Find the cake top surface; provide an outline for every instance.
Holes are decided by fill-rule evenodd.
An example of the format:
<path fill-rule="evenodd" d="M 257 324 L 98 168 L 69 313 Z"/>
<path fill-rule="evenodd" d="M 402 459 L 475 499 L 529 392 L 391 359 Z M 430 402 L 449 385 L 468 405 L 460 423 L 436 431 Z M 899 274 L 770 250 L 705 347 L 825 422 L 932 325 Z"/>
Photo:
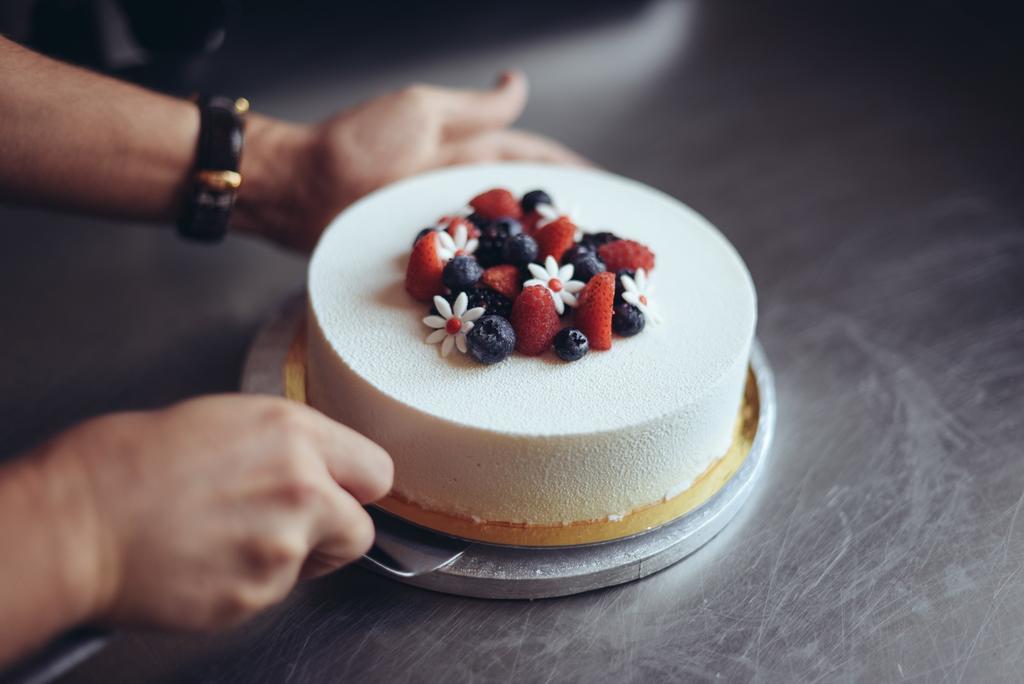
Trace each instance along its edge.
<path fill-rule="evenodd" d="M 606 431 L 655 420 L 699 401 L 747 351 L 756 321 L 756 295 L 747 268 L 727 240 L 705 219 L 670 196 L 634 181 L 599 170 L 519 163 L 460 166 L 425 174 L 388 186 L 362 199 L 337 217 L 325 232 L 311 259 L 308 282 L 311 311 L 338 357 L 366 382 L 403 404 L 455 424 L 524 435 L 560 435 Z M 489 367 L 459 353 L 442 358 L 437 345 L 423 343 L 428 330 L 421 321 L 430 307 L 410 297 L 403 285 L 412 236 L 421 228 L 465 205 L 467 199 L 486 189 L 501 186 L 520 194 L 541 187 L 586 231 L 608 230 L 650 246 L 657 255 L 657 266 L 649 276 L 660 320 L 635 337 L 615 338 L 611 351 L 592 351 L 582 360 L 567 364 L 550 352 L 538 357 L 516 355 Z"/>

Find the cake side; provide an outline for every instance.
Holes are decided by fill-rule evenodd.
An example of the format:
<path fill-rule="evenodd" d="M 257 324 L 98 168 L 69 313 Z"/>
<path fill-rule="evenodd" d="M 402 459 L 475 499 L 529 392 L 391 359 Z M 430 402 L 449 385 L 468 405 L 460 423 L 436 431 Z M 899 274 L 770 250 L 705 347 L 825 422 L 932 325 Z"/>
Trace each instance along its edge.
<path fill-rule="evenodd" d="M 542 524 L 559 524 L 617 516 L 681 493 L 728 449 L 746 376 L 750 344 L 716 385 L 689 404 L 648 422 L 606 432 L 545 435 L 504 433 L 447 421 L 395 400 L 352 371 L 332 349 L 313 310 L 308 312 L 308 402 L 329 416 L 353 428 L 387 449 L 395 461 L 395 491 L 404 499 L 431 510 L 488 521 Z M 499 403 L 515 399 L 498 395 L 487 399 Z"/>

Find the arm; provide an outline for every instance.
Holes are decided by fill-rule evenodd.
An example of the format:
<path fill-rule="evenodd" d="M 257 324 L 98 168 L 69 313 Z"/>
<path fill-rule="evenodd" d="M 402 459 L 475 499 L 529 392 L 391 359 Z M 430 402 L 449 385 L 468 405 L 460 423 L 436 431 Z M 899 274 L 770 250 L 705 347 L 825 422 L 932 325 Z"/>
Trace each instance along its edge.
<path fill-rule="evenodd" d="M 462 91 L 419 85 L 372 100 L 310 127 L 254 114 L 248 117 L 241 169 L 243 179 L 232 221 L 233 230 L 263 236 L 290 247 L 309 250 L 331 217 L 360 196 L 396 179 L 438 166 L 496 159 L 529 159 L 562 163 L 583 163 L 582 159 L 557 143 L 526 132 L 507 129 L 524 108 L 528 89 L 521 73 L 507 73 L 491 91 Z M 0 145 L 0 200 L 148 221 L 169 221 L 177 217 L 193 163 L 198 133 L 198 114 L 195 105 L 48 59 L 0 38 L 0 120 L 5 123 Z"/>

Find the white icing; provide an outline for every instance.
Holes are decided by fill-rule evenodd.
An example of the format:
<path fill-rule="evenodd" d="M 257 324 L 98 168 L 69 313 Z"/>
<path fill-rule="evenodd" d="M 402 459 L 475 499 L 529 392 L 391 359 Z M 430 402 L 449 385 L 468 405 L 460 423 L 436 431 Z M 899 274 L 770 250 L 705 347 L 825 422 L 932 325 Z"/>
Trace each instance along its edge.
<path fill-rule="evenodd" d="M 382 444 L 396 461 L 395 491 L 423 507 L 488 520 L 545 524 L 600 519 L 658 501 L 681 483 L 691 483 L 728 448 L 744 382 L 756 317 L 755 291 L 743 263 L 722 235 L 692 210 L 663 194 L 632 181 L 600 171 L 527 164 L 502 164 L 448 169 L 398 183 L 357 202 L 330 226 L 313 256 L 309 275 L 309 396 L 313 405 Z M 485 190 L 499 185 L 518 193 L 540 186 L 562 201 L 586 204 L 587 211 L 618 234 L 645 243 L 658 255 L 657 279 L 664 322 L 630 338 L 615 338 L 611 351 L 593 352 L 573 364 L 560 361 L 551 352 L 536 358 L 517 354 L 489 367 L 461 354 L 445 359 L 419 340 L 424 306 L 408 297 L 402 285 L 410 235 L 422 221 Z"/>
<path fill-rule="evenodd" d="M 607 520 L 611 522 L 617 522 L 623 520 L 628 513 L 612 513 L 607 516 Z"/>
<path fill-rule="evenodd" d="M 690 488 L 696 478 L 690 478 L 677 484 L 671 488 L 663 495 L 662 500 L 666 502 L 678 496 Z"/>
<path fill-rule="evenodd" d="M 560 267 L 554 257 L 548 255 L 543 266 L 534 263 L 528 264 L 527 268 L 534 277 L 524 282 L 523 287 L 536 286 L 541 286 L 547 289 L 553 300 L 558 315 L 563 315 L 566 306 L 575 307 L 578 303 L 576 295 L 585 287 L 585 283 L 572 279 L 575 267 L 571 264 L 567 264 Z M 556 280 L 559 286 L 557 291 L 551 288 Z"/>

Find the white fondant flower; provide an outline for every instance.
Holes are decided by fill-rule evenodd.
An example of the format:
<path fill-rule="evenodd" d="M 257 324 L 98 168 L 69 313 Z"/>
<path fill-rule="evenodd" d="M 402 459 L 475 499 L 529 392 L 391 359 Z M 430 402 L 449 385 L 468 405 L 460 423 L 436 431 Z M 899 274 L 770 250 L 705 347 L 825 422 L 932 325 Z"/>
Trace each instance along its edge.
<path fill-rule="evenodd" d="M 574 267 L 571 263 L 560 267 L 554 257 L 549 255 L 545 261 L 545 265 L 529 264 L 528 268 L 534 277 L 524 283 L 524 287 L 538 285 L 545 287 L 550 293 L 553 299 L 556 310 L 559 314 L 564 313 L 566 304 L 574 308 L 578 303 L 575 295 L 584 288 L 585 283 L 571 279 L 574 272 Z"/>
<path fill-rule="evenodd" d="M 620 277 L 623 287 L 623 300 L 639 309 L 645 317 L 655 323 L 659 323 L 660 319 L 653 305 L 651 298 L 654 288 L 648 284 L 646 271 L 642 268 L 637 270 L 634 277 L 625 274 Z"/>
<path fill-rule="evenodd" d="M 482 307 L 477 307 L 467 310 L 468 302 L 468 297 L 464 291 L 457 296 L 453 306 L 441 296 L 434 296 L 433 302 L 440 315 L 430 315 L 422 319 L 424 324 L 435 329 L 426 337 L 425 342 L 429 344 L 441 343 L 441 352 L 443 356 L 448 357 L 454 345 L 462 354 L 467 352 L 466 334 L 474 327 L 474 322 L 482 316 L 486 310 Z"/>
<path fill-rule="evenodd" d="M 457 223 L 454 233 L 454 237 L 445 230 L 440 230 L 438 234 L 437 252 L 440 258 L 446 261 L 456 256 L 472 255 L 478 247 L 478 239 L 469 237 L 467 222 L 461 219 L 455 219 Z"/>
<path fill-rule="evenodd" d="M 561 214 L 553 205 L 545 203 L 536 204 L 535 210 L 542 218 L 537 221 L 536 227 L 539 228 L 557 219 Z"/>

